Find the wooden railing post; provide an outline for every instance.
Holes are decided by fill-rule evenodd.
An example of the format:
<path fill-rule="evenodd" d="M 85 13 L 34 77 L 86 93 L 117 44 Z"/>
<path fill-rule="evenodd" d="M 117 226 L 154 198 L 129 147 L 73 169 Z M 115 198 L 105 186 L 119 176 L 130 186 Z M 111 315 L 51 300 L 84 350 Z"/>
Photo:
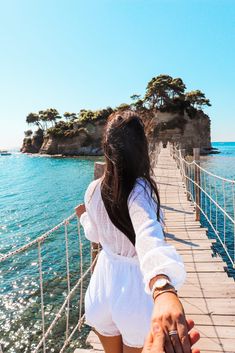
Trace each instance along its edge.
<path fill-rule="evenodd" d="M 200 189 L 199 187 L 195 185 L 195 194 L 196 212 L 196 216 L 195 220 L 198 221 L 200 220 L 200 208 L 197 206 L 200 206 Z M 200 148 L 193 148 L 193 154 L 195 162 L 199 165 L 200 165 Z M 199 185 L 200 187 L 200 170 L 196 164 L 194 165 L 195 169 L 195 183 Z"/>
<path fill-rule="evenodd" d="M 103 162 L 95 162 L 94 169 L 94 179 L 98 179 L 99 178 L 103 175 L 104 171 L 105 163 Z M 91 243 L 91 258 L 92 264 L 97 254 L 101 248 L 100 244 L 95 243 Z M 91 270 L 92 273 L 94 271 L 95 263 Z"/>

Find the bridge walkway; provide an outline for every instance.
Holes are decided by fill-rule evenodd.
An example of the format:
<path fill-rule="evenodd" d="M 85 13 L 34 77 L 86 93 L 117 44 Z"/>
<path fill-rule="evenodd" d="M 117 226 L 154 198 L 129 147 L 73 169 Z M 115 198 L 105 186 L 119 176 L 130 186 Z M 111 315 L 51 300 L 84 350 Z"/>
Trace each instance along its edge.
<path fill-rule="evenodd" d="M 165 224 L 166 240 L 174 245 L 183 258 L 187 272 L 187 279 L 179 293 L 180 298 L 183 304 L 185 310 L 186 316 L 193 319 L 196 327 L 200 331 L 201 338 L 197 346 L 201 349 L 201 353 L 235 353 L 235 284 L 234 279 L 228 276 L 225 270 L 226 266 L 221 257 L 213 255 L 213 245 L 214 239 L 209 239 L 207 235 L 207 229 L 202 227 L 199 221 L 195 221 L 195 209 L 193 203 L 188 200 L 185 186 L 182 180 L 180 172 L 168 148 L 163 148 L 159 155 L 157 164 L 154 173 L 159 187 L 162 207 L 165 215 Z M 91 331 L 87 340 L 94 348 L 90 350 L 86 350 L 76 349 L 75 353 L 96 352 L 103 352 L 102 347 L 96 335 Z"/>

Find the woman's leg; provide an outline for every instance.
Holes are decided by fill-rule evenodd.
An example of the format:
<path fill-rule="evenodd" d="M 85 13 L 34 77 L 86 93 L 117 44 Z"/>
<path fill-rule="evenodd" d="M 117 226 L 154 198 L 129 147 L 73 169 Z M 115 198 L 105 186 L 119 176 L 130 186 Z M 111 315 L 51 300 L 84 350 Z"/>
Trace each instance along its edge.
<path fill-rule="evenodd" d="M 143 346 L 142 348 L 138 348 L 130 347 L 124 344 L 123 345 L 123 353 L 141 353 L 143 349 Z"/>
<path fill-rule="evenodd" d="M 101 343 L 102 343 L 105 353 L 123 353 L 123 346 L 122 337 L 121 335 L 115 336 L 104 336 L 99 333 L 93 328 L 94 332 L 96 333 L 99 338 Z M 133 353 L 135 353 L 134 351 Z"/>

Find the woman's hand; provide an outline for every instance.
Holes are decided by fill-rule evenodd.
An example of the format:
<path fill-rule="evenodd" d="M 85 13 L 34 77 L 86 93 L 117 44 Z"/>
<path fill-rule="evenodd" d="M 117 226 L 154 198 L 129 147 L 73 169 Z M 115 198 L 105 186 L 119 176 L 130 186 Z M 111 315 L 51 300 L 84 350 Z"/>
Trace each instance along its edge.
<path fill-rule="evenodd" d="M 153 334 L 150 332 L 145 341 L 144 347 L 142 351 L 142 353 L 162 353 L 162 347 L 164 347 L 164 342 L 165 338 L 164 333 L 161 327 L 157 324 L 153 327 L 154 332 Z M 190 343 L 191 346 L 195 344 L 200 338 L 200 336 L 199 332 L 195 330 L 191 331 L 194 326 L 194 321 L 190 319 L 187 319 L 187 324 L 188 332 Z M 193 348 L 191 353 L 200 353 L 200 350 L 197 348 Z"/>
<path fill-rule="evenodd" d="M 78 217 L 80 218 L 82 214 L 86 211 L 85 204 L 79 204 L 79 205 L 75 207 L 75 211 Z"/>
<path fill-rule="evenodd" d="M 188 328 L 184 312 L 183 307 L 177 295 L 173 293 L 169 292 L 165 292 L 158 296 L 155 300 L 152 316 L 151 331 L 154 335 L 154 327 L 160 327 L 164 335 L 164 339 L 161 343 L 161 349 L 159 349 L 159 352 L 172 353 L 191 353 L 191 347 L 190 340 L 188 334 Z M 170 335 L 170 331 L 175 331 L 178 333 Z"/>

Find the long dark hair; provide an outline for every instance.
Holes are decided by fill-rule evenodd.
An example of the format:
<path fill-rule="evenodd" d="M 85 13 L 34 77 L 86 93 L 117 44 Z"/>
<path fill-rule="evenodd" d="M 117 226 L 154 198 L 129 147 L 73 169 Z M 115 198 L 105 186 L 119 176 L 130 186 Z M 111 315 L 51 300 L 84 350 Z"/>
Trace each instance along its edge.
<path fill-rule="evenodd" d="M 101 184 L 101 195 L 107 212 L 113 224 L 126 235 L 133 245 L 135 245 L 135 232 L 130 217 L 127 203 L 128 197 L 135 184 L 137 177 L 145 178 L 151 187 L 151 195 L 157 202 L 157 219 L 160 220 L 160 200 L 157 186 L 154 180 L 151 176 L 152 172 L 148 150 L 148 143 L 144 129 L 144 125 L 140 117 L 132 111 L 125 111 L 123 112 L 115 112 L 109 116 L 105 129 L 103 137 L 103 149 L 106 162 L 104 174 Z"/>

